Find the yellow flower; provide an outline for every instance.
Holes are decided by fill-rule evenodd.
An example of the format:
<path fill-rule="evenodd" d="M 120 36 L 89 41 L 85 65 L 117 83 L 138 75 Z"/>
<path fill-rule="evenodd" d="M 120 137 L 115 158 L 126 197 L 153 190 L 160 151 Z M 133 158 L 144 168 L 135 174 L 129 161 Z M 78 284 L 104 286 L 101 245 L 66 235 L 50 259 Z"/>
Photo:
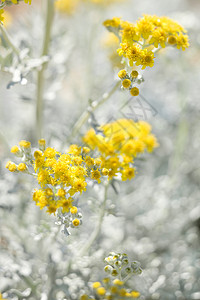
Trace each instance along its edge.
<path fill-rule="evenodd" d="M 169 36 L 167 42 L 171 45 L 175 45 L 177 42 L 177 37 L 175 36 Z"/>
<path fill-rule="evenodd" d="M 127 73 L 126 70 L 121 70 L 118 72 L 118 76 L 120 79 L 124 79 L 122 78 L 126 77 Z"/>
<path fill-rule="evenodd" d="M 154 60 L 152 60 L 156 57 L 154 57 L 154 53 L 151 51 L 147 51 L 147 49 L 143 50 L 141 53 L 140 60 L 136 62 L 137 67 L 138 65 L 142 65 L 142 69 L 145 69 L 147 66 L 152 67 L 153 67 L 154 63 Z"/>
<path fill-rule="evenodd" d="M 78 145 L 74 144 L 70 146 L 68 150 L 68 153 L 75 155 L 80 155 L 81 153 L 81 147 L 78 147 Z"/>
<path fill-rule="evenodd" d="M 92 285 L 93 288 L 96 289 L 100 287 L 101 285 L 101 283 L 99 282 L 94 282 Z"/>
<path fill-rule="evenodd" d="M 78 208 L 75 206 L 73 206 L 70 210 L 71 214 L 76 214 L 78 212 Z"/>
<path fill-rule="evenodd" d="M 131 295 L 133 298 L 138 298 L 140 295 L 141 294 L 137 291 L 133 291 L 132 290 Z"/>
<path fill-rule="evenodd" d="M 70 196 L 68 199 L 64 198 L 61 200 L 57 201 L 57 207 L 61 207 L 62 208 L 62 212 L 65 213 L 70 211 L 70 208 L 72 208 L 72 204 L 73 200 Z"/>
<path fill-rule="evenodd" d="M 17 166 L 13 163 L 10 161 L 8 163 L 7 161 L 6 168 L 11 172 L 15 172 L 17 170 Z"/>
<path fill-rule="evenodd" d="M 80 222 L 78 219 L 74 219 L 72 222 L 72 223 L 75 227 L 79 226 Z"/>
<path fill-rule="evenodd" d="M 90 152 L 90 148 L 86 147 L 83 147 L 82 150 L 83 154 L 86 154 Z"/>
<path fill-rule="evenodd" d="M 42 155 L 43 155 L 41 151 L 36 150 L 34 153 L 34 158 L 36 159 L 40 157 L 42 157 Z"/>
<path fill-rule="evenodd" d="M 139 33 L 144 39 L 148 39 L 154 28 L 154 27 L 151 21 L 151 16 L 145 15 L 145 16 L 138 21 L 137 20 L 136 26 Z"/>
<path fill-rule="evenodd" d="M 177 36 L 177 43 L 176 41 L 177 45 L 177 49 L 183 48 L 182 49 L 183 51 L 187 48 L 189 47 L 188 36 L 186 35 L 181 34 Z"/>
<path fill-rule="evenodd" d="M 51 188 L 47 188 L 45 191 L 46 195 L 49 196 L 53 196 L 53 192 Z"/>
<path fill-rule="evenodd" d="M 55 201 L 51 201 L 48 206 L 47 211 L 50 215 L 51 214 L 53 213 L 55 216 L 55 213 L 58 207 L 57 206 L 56 202 Z"/>
<path fill-rule="evenodd" d="M 152 151 L 154 148 L 159 146 L 159 144 L 158 144 L 156 139 L 155 136 L 151 135 L 149 135 L 144 139 L 145 145 L 146 143 L 147 150 L 148 152 L 152 152 Z"/>
<path fill-rule="evenodd" d="M 136 78 L 138 77 L 138 71 L 134 70 L 131 72 L 131 77 Z"/>
<path fill-rule="evenodd" d="M 20 153 L 20 151 L 19 147 L 15 145 L 15 147 L 14 145 L 11 149 L 11 153 L 15 154 Z"/>
<path fill-rule="evenodd" d="M 94 164 L 94 159 L 88 156 L 85 158 L 85 162 L 87 166 L 93 166 Z"/>
<path fill-rule="evenodd" d="M 133 87 L 130 91 L 131 95 L 134 96 L 138 96 L 139 94 L 139 89 L 137 87 Z"/>
<path fill-rule="evenodd" d="M 17 169 L 19 170 L 17 171 L 23 172 L 27 170 L 27 167 L 25 163 L 21 163 L 19 164 Z"/>
<path fill-rule="evenodd" d="M 122 82 L 122 86 L 125 88 L 129 88 L 131 84 L 131 81 L 128 79 L 124 79 Z"/>
<path fill-rule="evenodd" d="M 122 175 L 122 181 L 126 181 L 128 178 L 128 180 L 132 179 L 135 175 L 135 172 L 134 168 L 126 167 L 128 168 L 123 169 L 122 173 L 121 171 Z"/>
<path fill-rule="evenodd" d="M 102 171 L 101 171 L 103 176 L 107 176 L 109 174 L 109 170 L 105 168 L 103 168 Z"/>
<path fill-rule="evenodd" d="M 38 181 L 43 188 L 45 185 L 50 183 L 51 182 L 50 177 L 50 175 L 47 169 L 42 169 L 38 172 L 37 179 Z"/>
<path fill-rule="evenodd" d="M 131 45 L 133 46 L 129 46 L 125 48 L 125 58 L 126 56 L 129 60 L 130 67 L 131 65 L 132 67 L 134 62 L 135 64 L 135 61 L 138 65 L 140 64 L 140 60 L 143 53 L 142 48 L 141 50 L 140 46 L 136 45 Z"/>
<path fill-rule="evenodd" d="M 118 279 L 114 279 L 116 280 L 113 280 L 113 283 L 116 285 L 122 286 L 124 283 L 124 282 Z"/>
<path fill-rule="evenodd" d="M 103 25 L 107 27 L 114 27 L 118 28 L 120 25 L 121 19 L 116 17 L 112 18 L 114 19 L 109 19 L 105 21 L 104 21 Z"/>
<path fill-rule="evenodd" d="M 159 45 L 163 48 L 165 48 L 166 45 L 165 44 L 167 37 L 167 35 L 163 28 L 157 28 L 152 32 L 152 36 L 149 42 L 150 44 L 154 44 L 154 45 L 157 49 L 159 46 Z"/>
<path fill-rule="evenodd" d="M 98 295 L 102 296 L 106 294 L 106 291 L 104 287 L 99 287 L 99 289 L 98 287 L 96 291 Z"/>
<path fill-rule="evenodd" d="M 60 188 L 57 193 L 58 196 L 60 197 L 64 197 L 66 193 L 66 191 L 62 188 Z"/>
<path fill-rule="evenodd" d="M 89 300 L 89 297 L 85 294 L 81 296 L 80 299 L 81 300 Z"/>
<path fill-rule="evenodd" d="M 85 179 L 75 178 L 72 185 L 74 189 L 78 192 L 83 193 L 81 192 L 86 191 L 86 189 L 87 183 L 83 180 Z"/>
<path fill-rule="evenodd" d="M 33 200 L 37 203 L 35 204 L 41 208 L 39 209 L 42 209 L 48 205 L 51 199 L 52 198 L 48 198 L 44 190 L 38 189 L 40 190 L 35 190 L 33 194 Z"/>
<path fill-rule="evenodd" d="M 30 142 L 25 140 L 21 140 L 19 143 L 20 147 L 23 148 L 27 149 L 31 147 L 31 143 Z"/>
<path fill-rule="evenodd" d="M 119 290 L 117 286 L 111 286 L 110 290 L 111 294 L 117 294 Z M 113 276 L 115 276 L 114 274 Z"/>
<path fill-rule="evenodd" d="M 101 175 L 98 169 L 96 170 L 92 169 L 91 172 L 91 179 L 97 180 L 99 184 L 101 182 L 100 179 Z"/>
<path fill-rule="evenodd" d="M 124 22 L 124 20 L 121 25 L 122 25 L 122 29 L 120 33 L 122 37 L 122 41 L 123 43 L 126 42 L 130 43 L 130 44 L 134 42 L 132 41 L 138 41 L 139 39 L 139 37 L 136 26 L 135 26 L 132 24 L 128 22 Z"/>
<path fill-rule="evenodd" d="M 54 158 L 56 154 L 56 150 L 52 148 L 49 147 L 45 149 L 47 150 L 44 151 L 44 157 L 50 158 Z"/>

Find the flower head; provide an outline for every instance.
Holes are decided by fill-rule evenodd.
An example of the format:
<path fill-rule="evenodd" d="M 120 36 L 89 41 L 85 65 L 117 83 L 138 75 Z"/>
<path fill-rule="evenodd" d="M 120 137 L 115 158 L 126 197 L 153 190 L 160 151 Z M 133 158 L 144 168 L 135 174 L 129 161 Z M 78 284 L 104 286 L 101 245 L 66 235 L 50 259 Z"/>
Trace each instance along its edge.
<path fill-rule="evenodd" d="M 149 152 L 154 148 L 158 146 L 156 139 L 150 132 L 151 128 L 149 124 L 143 121 L 135 122 L 129 119 L 120 119 L 112 123 L 108 123 L 100 127 L 100 129 L 103 133 L 103 135 L 96 134 L 94 130 L 89 130 L 84 137 L 83 140 L 87 145 L 97 152 L 101 161 L 100 170 L 96 169 L 91 169 L 91 178 L 98 181 L 100 178 L 100 173 L 103 176 L 108 176 L 109 180 L 117 175 L 121 175 L 122 181 L 128 180 L 132 179 L 135 175 L 135 169 L 133 163 L 133 158 L 135 158 L 146 150 Z M 133 92 L 137 95 L 138 89 Z"/>
<path fill-rule="evenodd" d="M 134 67 L 134 71 L 137 67 L 143 70 L 147 67 L 154 67 L 154 60 L 159 49 L 169 46 L 175 46 L 179 49 L 185 50 L 189 45 L 188 37 L 184 28 L 179 24 L 173 20 L 164 16 L 165 17 L 160 17 L 153 15 L 145 15 L 138 20 L 135 24 L 127 21 L 124 21 L 117 17 L 104 21 L 104 26 L 110 31 L 118 37 L 119 41 L 119 46 L 117 50 L 118 55 L 124 57 L 123 62 L 125 68 L 118 73 L 118 77 L 122 80 L 122 86 L 126 88 L 128 87 L 132 96 L 136 96 L 135 89 L 132 84 L 141 83 L 142 76 L 132 76 L 130 71 L 129 73 L 130 67 Z M 129 82 L 129 86 L 125 83 Z"/>

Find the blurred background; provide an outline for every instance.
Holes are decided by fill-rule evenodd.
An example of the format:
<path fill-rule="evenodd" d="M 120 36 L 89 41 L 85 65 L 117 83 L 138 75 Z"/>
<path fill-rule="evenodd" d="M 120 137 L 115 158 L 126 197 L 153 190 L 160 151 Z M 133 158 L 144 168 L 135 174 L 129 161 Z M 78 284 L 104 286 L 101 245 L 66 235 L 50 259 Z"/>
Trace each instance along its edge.
<path fill-rule="evenodd" d="M 184 51 L 173 48 L 162 49 L 156 59 L 154 67 L 145 69 L 144 76 L 145 81 L 141 84 L 139 97 L 132 99 L 128 92 L 118 89 L 94 114 L 71 141 L 81 144 L 81 137 L 94 122 L 101 124 L 113 119 L 124 117 L 146 120 L 150 123 L 160 145 L 152 154 L 145 155 L 136 164 L 138 173 L 135 179 L 129 182 L 116 182 L 117 193 L 110 187 L 107 211 L 100 236 L 92 248 L 90 255 L 74 259 L 77 249 L 84 244 L 91 232 L 100 206 L 101 188 L 97 184 L 80 198 L 83 216 L 83 226 L 78 230 L 74 230 L 70 236 L 66 237 L 59 231 L 54 218 L 39 210 L 32 201 L 32 192 L 37 183 L 27 176 L 9 173 L 5 168 L 6 161 L 14 159 L 9 148 L 25 138 L 35 144 L 36 140 L 35 127 L 35 111 L 37 72 L 43 62 L 41 58 L 42 41 L 44 32 L 44 6 L 42 1 L 32 0 L 32 6 L 21 3 L 5 9 L 5 26 L 12 41 L 20 51 L 22 59 L 18 60 L 10 47 L 0 37 L 0 159 L 0 291 L 9 299 L 78 299 L 79 293 L 87 291 L 89 282 L 103 278 L 103 258 L 111 250 L 128 253 L 131 258 L 141 262 L 143 273 L 129 282 L 130 287 L 140 291 L 142 299 L 186 300 L 193 299 L 200 299 L 200 208 L 199 196 L 200 176 L 200 140 L 199 136 L 200 120 L 199 84 L 200 76 L 199 68 L 200 58 L 200 0 L 177 0 L 147 1 L 124 0 L 105 2 L 103 6 L 96 1 L 76 1 L 63 12 L 56 9 L 49 52 L 49 61 L 45 72 L 44 103 L 44 136 L 49 146 L 61 149 L 68 146 L 68 137 L 74 125 L 83 111 L 87 110 L 90 101 L 98 101 L 105 93 L 110 91 L 117 80 L 117 73 L 120 68 L 120 61 L 115 53 L 115 40 L 111 37 L 102 24 L 105 19 L 117 16 L 134 23 L 143 14 L 165 15 L 175 20 L 188 30 L 190 41 L 190 47 Z M 70 257 L 72 261 L 68 272 Z"/>

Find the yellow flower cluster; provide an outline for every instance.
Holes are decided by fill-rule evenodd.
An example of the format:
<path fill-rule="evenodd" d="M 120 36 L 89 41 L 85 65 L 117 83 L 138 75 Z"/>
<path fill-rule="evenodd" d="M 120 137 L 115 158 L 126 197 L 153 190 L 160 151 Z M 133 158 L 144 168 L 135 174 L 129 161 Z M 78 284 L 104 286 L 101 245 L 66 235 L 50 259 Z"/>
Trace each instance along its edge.
<path fill-rule="evenodd" d="M 34 169 L 37 174 L 37 180 L 41 187 L 39 190 L 35 190 L 33 198 L 37 205 L 41 208 L 48 207 L 47 212 L 51 213 L 55 213 L 58 208 L 62 208 L 63 213 L 68 212 L 72 208 L 73 196 L 77 193 L 81 193 L 86 190 L 87 185 L 86 180 L 90 173 L 89 169 L 85 163 L 83 158 L 84 156 L 84 152 L 81 148 L 76 145 L 72 145 L 67 152 L 63 154 L 50 147 L 45 149 L 43 152 L 39 151 L 34 151 Z"/>
<path fill-rule="evenodd" d="M 94 297 L 89 297 L 89 296 L 85 294 L 80 297 L 80 300 L 94 300 L 96 299 L 109 300 L 120 299 L 118 300 L 130 299 L 134 299 L 139 298 L 140 294 L 139 292 L 134 290 L 132 291 L 128 291 L 124 286 L 124 282 L 118 279 L 114 279 L 112 282 L 110 278 L 103 278 L 102 283 L 100 282 L 94 282 L 92 286 L 94 291 Z"/>
<path fill-rule="evenodd" d="M 135 24 L 122 20 L 116 17 L 110 20 L 107 20 L 103 23 L 109 31 L 113 32 L 119 39 L 120 48 L 117 51 L 119 56 L 124 56 L 124 63 L 128 69 L 131 67 L 135 68 L 140 66 L 142 70 L 148 67 L 153 67 L 156 52 L 161 48 L 165 48 L 167 46 L 175 46 L 179 49 L 185 50 L 189 46 L 188 37 L 184 28 L 176 22 L 171 19 L 164 16 L 162 17 L 147 15 L 142 16 Z M 140 76 L 132 76 L 130 71 L 122 70 L 124 72 L 119 72 L 118 76 L 122 81 L 122 88 L 129 89 L 132 96 L 137 96 L 139 92 L 138 88 L 135 88 L 134 85 L 141 82 Z"/>
<path fill-rule="evenodd" d="M 6 165 L 9 171 L 14 172 L 26 172 L 35 176 L 40 186 L 40 189 L 36 189 L 33 195 L 33 199 L 42 210 L 46 206 L 48 214 L 55 213 L 58 208 L 61 208 L 63 213 L 67 213 L 69 212 L 73 215 L 77 215 L 77 208 L 73 206 L 73 196 L 81 193 L 86 190 L 87 183 L 85 179 L 90 179 L 100 181 L 100 173 L 98 169 L 99 162 L 87 155 L 90 149 L 86 147 L 81 148 L 76 145 L 71 145 L 66 153 L 61 153 L 50 147 L 45 148 L 45 140 L 41 139 L 39 142 L 39 150 L 32 151 L 30 142 L 26 141 L 21 141 L 18 146 L 13 146 L 11 152 L 17 156 L 22 158 L 24 162 L 19 164 L 18 166 L 10 161 Z M 73 223 L 74 226 L 78 226 L 80 222 L 77 218 Z M 31 167 L 35 173 L 29 172 Z"/>
<path fill-rule="evenodd" d="M 20 3 L 18 2 L 23 0 L 21 0 L 1 0 L 2 4 L 7 5 L 13 4 L 17 4 Z M 0 9 L 0 22 L 3 22 L 4 20 L 4 15 L 3 17 L 4 10 L 2 9 Z M 30 4 L 31 4 L 31 1 L 33 0 L 24 0 L 25 3 Z"/>
<path fill-rule="evenodd" d="M 155 136 L 151 132 L 151 127 L 148 123 L 143 121 L 135 122 L 129 119 L 120 119 L 114 122 L 109 123 L 100 127 L 102 134 L 96 134 L 95 129 L 90 129 L 83 138 L 83 140 L 91 149 L 100 151 L 100 155 L 99 160 L 100 164 L 101 174 L 104 176 L 108 175 L 108 179 L 111 179 L 115 176 L 120 174 L 122 181 L 129 180 L 135 176 L 135 170 L 133 166 L 133 159 L 138 155 L 142 153 L 146 150 L 150 152 L 156 147 L 158 146 Z"/>
<path fill-rule="evenodd" d="M 40 209 L 47 208 L 48 213 L 55 213 L 59 209 L 64 213 L 70 213 L 75 217 L 78 212 L 76 207 L 73 206 L 74 196 L 86 191 L 87 185 L 87 180 L 101 182 L 101 177 L 108 176 L 109 181 L 115 176 L 120 174 L 122 181 L 129 180 L 135 176 L 135 170 L 133 166 L 133 158 L 146 150 L 150 152 L 157 146 L 156 138 L 150 133 L 151 127 L 148 123 L 141 121 L 136 124 L 133 120 L 125 119 L 120 120 L 101 126 L 100 130 L 102 131 L 103 135 L 98 134 L 92 129 L 87 132 L 83 139 L 89 147 L 79 147 L 76 145 L 71 145 L 65 153 L 61 153 L 50 147 L 46 148 L 44 139 L 39 140 L 39 150 L 32 151 L 31 143 L 23 140 L 19 142 L 19 146 L 16 145 L 11 148 L 11 152 L 22 159 L 22 162 L 17 165 L 10 161 L 6 164 L 6 168 L 11 172 L 23 172 L 35 176 L 40 186 L 40 189 L 35 189 L 33 196 L 33 200 Z M 88 155 L 91 149 L 100 151 L 100 156 L 95 158 Z M 78 226 L 80 222 L 77 218 L 73 218 L 72 222 L 74 226 Z"/>

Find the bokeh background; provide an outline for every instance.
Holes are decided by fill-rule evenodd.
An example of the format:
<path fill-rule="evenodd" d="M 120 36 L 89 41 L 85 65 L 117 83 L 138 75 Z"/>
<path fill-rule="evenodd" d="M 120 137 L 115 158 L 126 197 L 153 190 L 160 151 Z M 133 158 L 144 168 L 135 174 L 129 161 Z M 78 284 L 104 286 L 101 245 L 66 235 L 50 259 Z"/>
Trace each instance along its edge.
<path fill-rule="evenodd" d="M 62 149 L 68 145 L 68 138 L 73 126 L 83 111 L 87 109 L 90 100 L 100 100 L 102 95 L 110 90 L 116 82 L 119 62 L 113 52 L 113 44 L 101 22 L 116 15 L 134 23 L 143 14 L 165 15 L 174 19 L 187 29 L 190 40 L 190 47 L 183 52 L 173 48 L 163 49 L 157 57 L 153 68 L 147 68 L 144 73 L 144 81 L 140 88 L 141 97 L 131 100 L 129 94 L 119 89 L 104 105 L 100 107 L 81 129 L 78 135 L 72 138 L 72 142 L 81 143 L 81 137 L 90 126 L 126 116 L 130 118 L 147 120 L 151 125 L 160 145 L 153 154 L 145 155 L 137 163 L 138 174 L 134 180 L 125 183 L 115 182 L 117 192 L 110 187 L 107 211 L 101 233 L 88 255 L 81 258 L 76 258 L 77 249 L 87 240 L 97 219 L 102 191 L 98 184 L 91 188 L 80 199 L 83 216 L 83 226 L 78 230 L 72 230 L 71 235 L 66 238 L 55 224 L 55 218 L 47 215 L 32 202 L 32 191 L 36 184 L 32 179 L 24 175 L 9 174 L 5 167 L 6 161 L 13 158 L 9 151 L 21 138 L 36 143 L 35 122 L 36 74 L 40 59 L 44 29 L 44 9 L 42 1 L 33 0 L 31 6 L 22 3 L 7 9 L 5 25 L 13 42 L 22 52 L 24 59 L 19 63 L 9 47 L 0 39 L 0 61 L 1 65 L 0 80 L 0 229 L 0 291 L 9 299 L 77 299 L 80 293 L 86 291 L 90 282 L 103 278 L 103 257 L 111 251 L 126 252 L 133 259 L 141 262 L 143 273 L 129 282 L 130 287 L 140 291 L 142 299 L 183 300 L 200 299 L 200 206 L 199 202 L 200 170 L 200 140 L 199 136 L 200 120 L 199 84 L 200 40 L 200 0 L 177 0 L 147 1 L 125 0 L 103 6 L 92 3 L 80 3 L 68 14 L 56 11 L 50 48 L 50 59 L 45 74 L 46 78 L 44 97 L 44 136 L 50 146 Z M 69 260 L 71 270 L 68 275 Z M 13 84 L 13 79 L 20 82 Z M 26 78 L 21 81 L 15 78 Z"/>

